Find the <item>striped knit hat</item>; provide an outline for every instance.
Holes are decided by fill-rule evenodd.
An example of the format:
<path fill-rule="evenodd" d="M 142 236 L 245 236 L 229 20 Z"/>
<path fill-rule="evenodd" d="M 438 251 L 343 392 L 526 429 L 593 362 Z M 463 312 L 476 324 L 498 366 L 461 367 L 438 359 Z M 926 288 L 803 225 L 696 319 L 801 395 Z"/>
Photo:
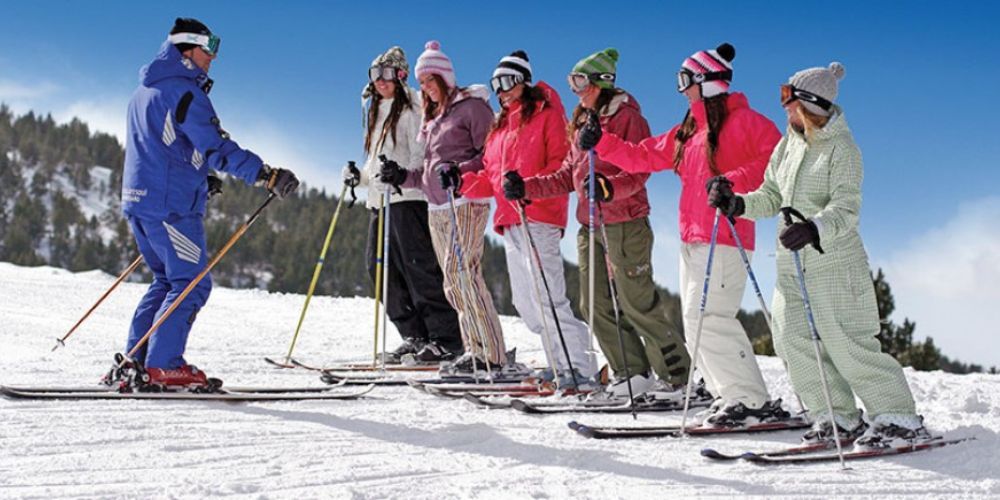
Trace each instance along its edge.
<path fill-rule="evenodd" d="M 500 61 L 492 76 L 495 77 L 507 75 L 521 76 L 524 82 L 531 82 L 532 76 L 532 69 L 526 53 L 522 50 L 518 50 L 513 52 L 508 56 L 503 57 Z"/>
<path fill-rule="evenodd" d="M 444 53 L 440 51 L 440 41 L 432 40 L 425 43 L 425 50 L 419 57 L 415 66 L 415 72 L 418 79 L 429 74 L 439 74 L 444 80 L 449 89 L 456 87 L 456 82 L 455 75 L 451 60 Z"/>
<path fill-rule="evenodd" d="M 838 81 L 845 77 L 846 70 L 840 62 L 833 62 L 826 68 L 817 67 L 799 71 L 790 77 L 789 84 L 796 88 L 816 95 L 833 103 L 838 95 Z M 830 112 L 813 103 L 800 99 L 801 104 L 809 111 L 820 116 L 829 116 Z"/>
<path fill-rule="evenodd" d="M 727 78 L 707 81 L 700 83 L 702 98 L 709 98 L 729 91 L 733 68 L 731 63 L 735 56 L 735 48 L 728 43 L 724 43 L 713 50 L 704 50 L 695 53 L 683 61 L 682 68 L 694 74 L 721 73 L 728 70 L 729 74 Z"/>
<path fill-rule="evenodd" d="M 590 76 L 597 75 L 597 78 L 591 78 L 591 82 L 598 87 L 609 89 L 613 89 L 615 85 L 616 67 L 616 63 L 619 57 L 618 51 L 614 48 L 608 48 L 590 55 L 577 62 L 572 68 L 571 73 L 580 73 Z"/>

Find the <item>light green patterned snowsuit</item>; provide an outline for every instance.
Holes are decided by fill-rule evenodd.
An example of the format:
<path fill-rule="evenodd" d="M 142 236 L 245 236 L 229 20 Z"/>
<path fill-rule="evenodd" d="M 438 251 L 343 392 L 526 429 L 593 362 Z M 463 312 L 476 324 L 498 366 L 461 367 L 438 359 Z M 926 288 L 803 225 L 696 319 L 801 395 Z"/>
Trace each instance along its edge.
<path fill-rule="evenodd" d="M 914 415 L 915 403 L 900 366 L 890 355 L 882 353 L 876 336 L 879 331 L 877 304 L 867 258 L 858 230 L 863 172 L 861 156 L 841 111 L 837 108 L 831 120 L 809 140 L 790 128 L 772 153 L 762 186 L 755 192 L 745 195 L 746 217 L 754 219 L 778 215 L 780 207 L 791 206 L 816 223 L 824 255 L 809 246 L 800 250 L 806 285 L 822 346 L 822 355 L 837 421 L 855 423 L 859 417 L 854 394 L 860 398 L 871 418 L 881 415 Z M 828 414 L 792 253 L 777 244 L 777 281 L 773 304 L 773 336 L 776 352 L 786 361 L 793 386 L 814 418 Z M 778 233 L 786 226 L 783 219 L 779 224 Z"/>

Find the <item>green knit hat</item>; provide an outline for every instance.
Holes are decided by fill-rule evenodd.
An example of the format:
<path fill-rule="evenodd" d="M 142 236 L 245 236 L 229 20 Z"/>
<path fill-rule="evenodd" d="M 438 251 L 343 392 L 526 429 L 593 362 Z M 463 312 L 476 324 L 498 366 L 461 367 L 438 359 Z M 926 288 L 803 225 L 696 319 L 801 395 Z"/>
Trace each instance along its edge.
<path fill-rule="evenodd" d="M 577 62 L 572 69 L 572 73 L 581 73 L 590 76 L 593 84 L 603 88 L 612 89 L 615 87 L 616 65 L 619 55 L 618 51 L 614 48 L 608 48 L 590 55 Z"/>

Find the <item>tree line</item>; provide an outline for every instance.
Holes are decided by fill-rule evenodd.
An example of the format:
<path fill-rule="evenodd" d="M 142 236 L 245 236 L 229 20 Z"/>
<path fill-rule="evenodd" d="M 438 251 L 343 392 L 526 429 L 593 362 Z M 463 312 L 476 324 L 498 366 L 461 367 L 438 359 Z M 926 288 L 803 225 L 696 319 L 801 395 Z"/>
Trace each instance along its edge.
<path fill-rule="evenodd" d="M 0 260 L 26 266 L 49 265 L 75 271 L 98 269 L 117 276 L 138 254 L 127 224 L 120 211 L 120 191 L 124 151 L 115 136 L 93 131 L 77 118 L 60 125 L 50 117 L 28 113 L 16 117 L 5 104 L 0 106 Z M 211 273 L 218 286 L 265 289 L 274 292 L 306 293 L 338 198 L 333 193 L 304 185 L 294 196 L 271 205 Z M 370 211 L 360 203 L 353 208 L 342 210 L 315 294 L 335 296 L 374 296 L 364 257 Z M 960 363 L 943 355 L 930 337 L 922 341 L 912 340 L 916 325 L 906 318 L 900 326 L 889 319 L 896 306 L 885 275 L 880 269 L 873 278 L 882 325 L 878 337 L 884 350 L 904 364 L 919 370 L 943 370 L 956 373 L 984 372 L 982 365 Z M 226 179 L 223 194 L 209 201 L 205 223 L 209 250 L 221 248 L 243 222 L 263 201 L 267 194 L 233 179 Z M 514 314 L 503 246 L 486 237 L 483 264 L 483 274 L 501 314 Z M 770 333 L 762 311 L 740 311 L 738 317 L 747 331 L 757 354 L 775 355 Z M 672 326 L 683 332 L 679 296 L 664 287 L 658 287 Z M 579 278 L 577 265 L 564 261 L 568 295 L 575 311 L 579 311 Z M 86 216 L 77 199 L 96 200 L 101 210 Z M 152 277 L 144 269 L 131 278 L 135 282 Z"/>

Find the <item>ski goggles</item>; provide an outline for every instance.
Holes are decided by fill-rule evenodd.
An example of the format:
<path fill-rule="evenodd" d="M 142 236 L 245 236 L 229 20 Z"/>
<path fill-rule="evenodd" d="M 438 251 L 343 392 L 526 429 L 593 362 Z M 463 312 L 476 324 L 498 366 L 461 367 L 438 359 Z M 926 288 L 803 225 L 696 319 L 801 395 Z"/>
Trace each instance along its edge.
<path fill-rule="evenodd" d="M 208 35 L 191 33 L 177 33 L 169 36 L 169 41 L 173 44 L 190 44 L 198 46 L 204 50 L 208 55 L 213 56 L 217 55 L 221 41 L 219 37 L 213 34 Z"/>
<path fill-rule="evenodd" d="M 695 73 L 687 69 L 683 69 L 677 73 L 678 83 L 678 92 L 683 93 L 689 88 L 696 84 L 701 84 L 705 82 L 722 80 L 727 81 L 731 81 L 733 74 L 731 70 L 727 70 L 719 72 Z"/>
<path fill-rule="evenodd" d="M 493 77 L 490 81 L 492 91 L 496 94 L 503 92 L 508 92 L 516 86 L 524 81 L 523 75 L 506 74 Z"/>
<path fill-rule="evenodd" d="M 796 88 L 790 84 L 784 84 L 780 86 L 780 97 L 782 106 L 786 106 L 792 102 L 798 100 L 811 103 L 816 105 L 825 111 L 829 112 L 833 105 L 832 102 L 810 92 Z"/>
<path fill-rule="evenodd" d="M 388 81 L 396 81 L 400 79 L 400 72 L 402 71 L 397 68 L 390 66 L 377 65 L 369 68 L 368 75 L 371 82 L 373 83 L 379 80 Z"/>
<path fill-rule="evenodd" d="M 569 74 L 567 78 L 569 85 L 573 92 L 577 93 L 583 91 L 591 84 L 599 82 L 610 82 L 613 86 L 615 81 L 616 75 L 611 73 L 597 73 L 587 74 L 576 72 Z"/>

